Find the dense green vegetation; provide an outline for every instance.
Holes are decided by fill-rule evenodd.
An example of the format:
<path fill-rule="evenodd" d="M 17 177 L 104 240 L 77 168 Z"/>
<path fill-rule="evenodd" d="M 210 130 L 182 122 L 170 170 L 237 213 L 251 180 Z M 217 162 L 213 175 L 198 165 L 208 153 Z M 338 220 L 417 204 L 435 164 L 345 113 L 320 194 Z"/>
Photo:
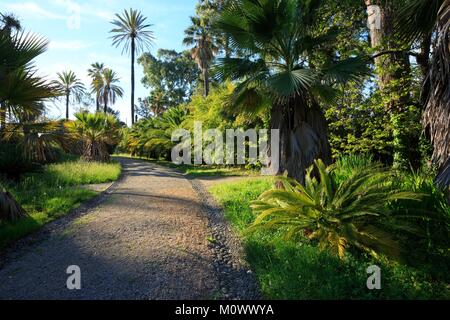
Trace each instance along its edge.
<path fill-rule="evenodd" d="M 83 202 L 97 195 L 99 193 L 80 186 L 85 185 L 109 182 L 117 180 L 121 171 L 120 163 L 111 163 L 107 164 L 97 163 L 87 163 L 83 161 L 68 161 L 62 163 L 46 165 L 38 172 L 25 174 L 21 177 L 20 181 L 16 182 L 0 181 L 2 187 L 8 189 L 27 212 L 28 216 L 16 222 L 11 223 L 4 221 L 0 221 L 0 247 L 2 247 L 10 242 L 39 229 L 45 224 L 62 216 L 78 206 Z"/>
<path fill-rule="evenodd" d="M 271 192 L 274 182 L 273 178 L 252 178 L 244 181 L 224 184 L 212 187 L 211 191 L 224 208 L 227 219 L 243 237 L 248 260 L 252 268 L 256 273 L 261 287 L 266 298 L 281 299 L 412 299 L 449 298 L 450 294 L 447 287 L 448 277 L 442 270 L 449 262 L 449 257 L 440 256 L 440 262 L 427 258 L 400 263 L 382 256 L 375 258 L 357 250 L 349 250 L 343 259 L 332 251 L 320 249 L 320 242 L 309 237 L 310 233 L 293 235 L 288 239 L 289 225 L 276 229 L 258 228 L 256 232 L 249 232 L 249 227 L 253 225 L 258 215 L 251 209 L 251 204 L 265 192 Z M 374 264 L 380 266 L 382 274 L 382 290 L 369 291 L 365 286 L 367 277 L 366 268 Z M 408 255 L 410 250 L 415 250 L 415 259 L 422 255 L 432 256 L 425 245 L 421 247 L 417 241 L 413 245 L 404 240 L 401 244 L 403 255 Z M 335 176 L 351 175 L 353 170 L 359 169 L 337 165 Z M 402 179 L 403 190 L 412 190 L 409 181 L 413 176 L 407 176 Z M 450 214 L 450 206 L 446 205 L 447 222 Z M 422 177 L 431 187 L 433 182 L 428 178 Z M 349 161 L 342 159 L 341 163 Z M 449 241 L 445 238 L 440 240 Z"/>

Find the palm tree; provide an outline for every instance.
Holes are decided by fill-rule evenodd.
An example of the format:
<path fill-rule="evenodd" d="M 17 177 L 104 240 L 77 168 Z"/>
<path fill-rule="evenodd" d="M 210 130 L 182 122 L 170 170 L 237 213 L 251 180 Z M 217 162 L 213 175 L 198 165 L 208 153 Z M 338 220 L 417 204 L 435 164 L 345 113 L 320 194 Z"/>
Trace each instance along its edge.
<path fill-rule="evenodd" d="M 100 102 L 102 102 L 104 106 L 104 113 L 107 113 L 108 107 L 114 105 L 116 102 L 117 97 L 123 97 L 123 89 L 118 85 L 119 79 L 116 73 L 109 68 L 105 68 L 101 74 L 102 84 L 100 88 Z"/>
<path fill-rule="evenodd" d="M 296 0 L 242 0 L 229 2 L 218 19 L 217 27 L 229 37 L 232 49 L 244 54 L 242 58 L 220 58 L 214 69 L 218 78 L 239 81 L 234 94 L 234 104 L 247 108 L 263 105 L 267 100 L 271 105 L 271 128 L 280 130 L 280 157 L 279 168 L 274 174 L 288 172 L 289 176 L 303 183 L 306 169 L 318 158 L 323 159 L 327 164 L 330 160 L 330 149 L 327 136 L 327 124 L 319 103 L 319 99 L 330 100 L 335 92 L 334 85 L 355 79 L 368 71 L 363 59 L 354 58 L 342 59 L 337 55 L 329 57 L 326 50 L 320 52 L 321 48 L 332 49 L 327 47 L 337 36 L 336 30 L 332 30 L 316 36 L 310 32 L 315 22 L 320 1 Z M 326 60 L 320 63 L 312 59 L 319 53 L 324 53 Z"/>
<path fill-rule="evenodd" d="M 82 98 L 85 93 L 85 88 L 83 84 L 77 77 L 73 71 L 65 71 L 61 73 L 57 73 L 58 80 L 53 81 L 57 85 L 60 91 L 62 92 L 65 99 L 66 107 L 66 119 L 69 120 L 69 105 L 72 100 L 77 103 L 81 102 Z"/>
<path fill-rule="evenodd" d="M 108 150 L 108 145 L 112 145 L 117 143 L 119 138 L 119 128 L 120 128 L 118 120 L 112 114 L 98 113 L 95 114 L 82 112 L 75 114 L 76 120 L 66 123 L 72 139 L 83 142 L 83 159 L 87 161 L 95 161 L 106 162 L 110 160 L 110 156 Z"/>
<path fill-rule="evenodd" d="M 13 32 L 13 31 L 18 32 L 22 30 L 22 27 L 20 22 L 14 15 L 10 14 L 1 14 L 0 12 L 0 22 L 2 26 L 0 29 L 0 32 L 4 33 L 7 35 L 11 36 Z"/>
<path fill-rule="evenodd" d="M 97 63 L 99 62 L 91 64 L 91 69 L 88 69 L 88 75 L 92 80 L 91 85 L 92 93 L 94 93 L 96 97 L 96 111 L 98 112 L 100 109 L 100 92 L 103 85 L 102 73 L 105 67 L 103 63 Z"/>
<path fill-rule="evenodd" d="M 432 59 L 429 65 L 429 70 L 423 94 L 427 97 L 425 109 L 422 122 L 426 133 L 430 138 L 434 148 L 433 157 L 433 161 L 439 168 L 439 173 L 437 177 L 437 183 L 443 186 L 450 186 L 450 66 L 450 0 L 408 0 L 399 14 L 397 26 L 398 32 L 406 36 L 404 37 L 411 42 L 416 40 L 425 34 L 430 34 L 434 31 L 436 31 L 435 43 L 433 45 Z"/>
<path fill-rule="evenodd" d="M 215 54 L 218 52 L 218 48 L 207 19 L 202 19 L 198 17 L 191 17 L 191 26 L 185 30 L 185 37 L 182 43 L 186 46 L 192 46 L 191 55 L 197 64 L 202 73 L 204 84 L 204 95 L 208 97 L 209 91 L 209 72 L 210 66 Z"/>
<path fill-rule="evenodd" d="M 113 46 L 118 47 L 123 44 L 123 49 L 122 53 L 131 53 L 131 108 L 132 124 L 134 124 L 135 118 L 135 107 L 134 103 L 135 91 L 135 55 L 150 47 L 153 43 L 154 39 L 153 32 L 148 29 L 153 25 L 146 23 L 147 18 L 142 15 L 139 11 L 130 8 L 129 11 L 125 10 L 122 15 L 116 14 L 117 19 L 111 22 L 118 28 L 113 28 L 110 32 L 115 34 L 112 38 L 113 42 Z"/>

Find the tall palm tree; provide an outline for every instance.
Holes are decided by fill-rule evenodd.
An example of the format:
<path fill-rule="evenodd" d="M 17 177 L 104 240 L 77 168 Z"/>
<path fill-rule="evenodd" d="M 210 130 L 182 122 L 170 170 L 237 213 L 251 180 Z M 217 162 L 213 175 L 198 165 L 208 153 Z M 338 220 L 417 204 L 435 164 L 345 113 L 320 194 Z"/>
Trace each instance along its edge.
<path fill-rule="evenodd" d="M 96 111 L 98 112 L 100 109 L 100 92 L 103 85 L 102 73 L 105 67 L 104 63 L 97 63 L 99 62 L 91 64 L 91 69 L 88 69 L 88 75 L 92 80 L 91 85 L 92 93 L 95 94 L 96 98 Z"/>
<path fill-rule="evenodd" d="M 104 113 L 107 113 L 109 107 L 115 104 L 118 97 L 123 97 L 123 89 L 118 85 L 119 79 L 116 73 L 109 68 L 105 68 L 101 74 L 102 84 L 100 91 L 100 102 L 102 102 L 104 107 Z"/>
<path fill-rule="evenodd" d="M 206 18 L 191 17 L 191 26 L 185 30 L 185 37 L 182 43 L 186 46 L 192 46 L 191 55 L 197 64 L 202 73 L 204 84 L 204 95 L 208 97 L 210 84 L 209 81 L 209 70 L 214 56 L 218 51 L 218 47 L 210 27 L 209 22 Z"/>
<path fill-rule="evenodd" d="M 135 121 L 135 107 L 134 103 L 135 97 L 135 55 L 140 53 L 149 48 L 153 44 L 154 38 L 153 32 L 148 29 L 153 25 L 146 23 L 147 18 L 142 15 L 139 11 L 130 8 L 127 12 L 125 9 L 122 15 L 116 14 L 117 19 L 111 22 L 117 27 L 113 29 L 109 32 L 116 34 L 112 38 L 113 42 L 113 46 L 118 47 L 122 45 L 123 47 L 122 53 L 131 53 L 131 107 L 132 125 Z"/>
<path fill-rule="evenodd" d="M 321 48 L 327 49 L 337 36 L 335 29 L 320 35 L 310 33 L 313 28 L 321 1 L 297 0 L 240 0 L 229 2 L 218 19 L 217 27 L 229 36 L 232 49 L 245 54 L 242 58 L 220 58 L 214 69 L 218 77 L 238 81 L 234 96 L 235 104 L 246 108 L 262 105 L 267 101 L 271 104 L 271 128 L 280 130 L 280 159 L 278 171 L 273 167 L 274 174 L 281 174 L 287 171 L 289 176 L 303 183 L 306 169 L 318 158 L 330 162 L 330 149 L 327 136 L 327 124 L 318 99 L 331 99 L 335 90 L 334 85 L 358 78 L 358 75 L 367 73 L 367 67 L 361 59 L 354 58 L 342 59 L 338 56 L 326 56 L 327 51 L 320 52 Z M 313 60 L 316 53 L 325 53 L 326 61 L 322 62 Z"/>
<path fill-rule="evenodd" d="M 408 0 L 399 14 L 397 26 L 399 33 L 403 34 L 407 40 L 414 41 L 418 39 L 421 35 L 432 33 L 434 30 L 436 34 L 432 57 L 429 67 L 429 71 L 423 94 L 427 96 L 426 104 L 422 122 L 426 133 L 430 137 L 434 148 L 433 157 L 433 161 L 439 168 L 439 173 L 437 177 L 437 183 L 444 186 L 450 186 L 450 0 Z"/>
<path fill-rule="evenodd" d="M 22 30 L 22 27 L 20 21 L 18 18 L 11 14 L 1 14 L 0 12 L 0 23 L 2 26 L 0 27 L 0 31 L 5 34 L 11 36 L 13 32 L 18 32 Z"/>
<path fill-rule="evenodd" d="M 62 94 L 65 99 L 66 107 L 66 119 L 69 119 L 69 105 L 72 100 L 77 103 L 81 102 L 82 98 L 85 93 L 85 88 L 82 82 L 77 78 L 76 74 L 72 71 L 65 71 L 61 73 L 57 73 L 57 77 L 58 79 L 53 82 L 57 85 Z"/>

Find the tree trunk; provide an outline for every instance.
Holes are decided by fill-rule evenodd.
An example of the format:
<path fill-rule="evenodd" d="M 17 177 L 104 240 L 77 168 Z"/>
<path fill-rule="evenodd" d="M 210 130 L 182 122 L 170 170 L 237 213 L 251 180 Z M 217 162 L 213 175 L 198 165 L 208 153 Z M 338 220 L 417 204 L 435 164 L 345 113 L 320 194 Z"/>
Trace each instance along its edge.
<path fill-rule="evenodd" d="M 202 73 L 203 71 L 204 85 L 204 92 L 206 98 L 209 94 L 209 85 L 210 87 L 209 80 L 209 73 L 208 68 L 203 68 Z"/>
<path fill-rule="evenodd" d="M 135 38 L 132 38 L 131 41 L 131 112 L 132 124 L 136 123 L 135 122 L 135 110 L 134 106 L 135 88 L 135 65 L 134 67 L 135 61 Z"/>
<path fill-rule="evenodd" d="M 18 202 L 14 198 L 10 193 L 5 190 L 0 190 L 0 221 L 14 222 L 29 215 L 26 212 Z"/>
<path fill-rule="evenodd" d="M 67 92 L 66 95 L 66 120 L 69 120 L 69 106 L 70 96 L 70 92 Z"/>
<path fill-rule="evenodd" d="M 279 129 L 280 139 L 279 158 L 280 160 L 278 172 L 273 172 L 276 174 L 283 174 L 287 172 L 289 177 L 293 178 L 303 184 L 305 181 L 305 171 L 313 164 L 315 159 L 321 159 L 328 165 L 331 161 L 331 153 L 327 133 L 327 124 L 324 115 L 316 101 L 309 102 L 302 97 L 297 96 L 291 99 L 288 104 L 280 104 L 276 105 L 272 108 L 271 121 L 271 129 Z M 276 150 L 271 150 L 271 153 L 276 152 Z"/>
<path fill-rule="evenodd" d="M 438 14 L 436 43 L 433 52 L 433 57 L 431 62 L 429 76 L 430 94 L 428 98 L 422 121 L 426 135 L 430 138 L 434 148 L 432 160 L 439 167 L 439 171 L 436 182 L 442 186 L 450 187 L 450 0 L 445 0 Z"/>
<path fill-rule="evenodd" d="M 410 86 L 410 82 L 406 80 L 409 76 L 411 71 L 408 52 L 396 52 L 382 55 L 375 59 L 375 64 L 378 75 L 378 84 L 384 98 L 387 98 L 386 105 L 386 111 L 389 112 L 393 129 L 393 163 L 394 167 L 406 167 L 415 160 L 416 155 L 408 155 L 408 144 L 413 142 L 408 140 L 417 140 L 419 137 L 407 137 L 404 133 L 405 117 L 408 105 L 411 99 L 409 91 L 404 89 Z M 380 25 L 374 24 L 370 24 L 370 36 L 371 46 L 379 51 L 390 50 L 396 47 L 393 25 L 395 13 L 394 0 L 387 0 L 381 5 L 377 2 L 366 0 L 367 9 L 370 13 L 372 2 L 378 5 L 379 11 L 374 14 L 380 14 L 379 21 Z"/>
<path fill-rule="evenodd" d="M 3 130 L 5 129 L 6 125 L 6 104 L 4 103 L 0 103 L 0 129 Z"/>
<path fill-rule="evenodd" d="M 97 94 L 96 101 L 96 111 L 98 112 L 100 111 L 100 107 L 99 94 Z"/>

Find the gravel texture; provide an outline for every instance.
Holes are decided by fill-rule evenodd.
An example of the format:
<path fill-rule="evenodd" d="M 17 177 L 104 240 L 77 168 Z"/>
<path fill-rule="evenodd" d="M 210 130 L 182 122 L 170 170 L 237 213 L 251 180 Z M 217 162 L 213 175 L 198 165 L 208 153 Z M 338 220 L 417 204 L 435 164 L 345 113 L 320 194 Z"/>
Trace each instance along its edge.
<path fill-rule="evenodd" d="M 221 299 L 257 299 L 259 295 L 252 273 L 246 267 L 238 240 L 223 220 L 221 212 L 199 181 L 185 179 L 183 175 L 170 169 L 147 162 L 131 159 L 120 159 L 123 166 L 123 174 L 120 180 L 95 199 L 87 203 L 69 215 L 49 224 L 40 231 L 18 242 L 0 255 L 0 299 Z M 66 286 L 67 277 L 66 270 L 72 264 L 81 268 L 81 290 L 68 290 Z"/>

